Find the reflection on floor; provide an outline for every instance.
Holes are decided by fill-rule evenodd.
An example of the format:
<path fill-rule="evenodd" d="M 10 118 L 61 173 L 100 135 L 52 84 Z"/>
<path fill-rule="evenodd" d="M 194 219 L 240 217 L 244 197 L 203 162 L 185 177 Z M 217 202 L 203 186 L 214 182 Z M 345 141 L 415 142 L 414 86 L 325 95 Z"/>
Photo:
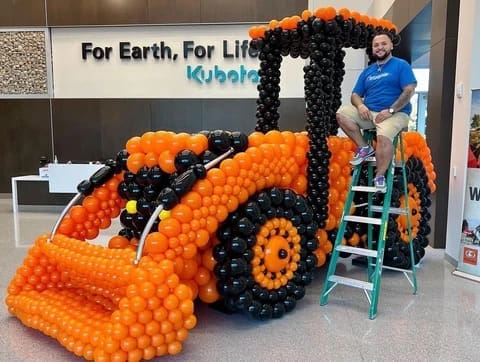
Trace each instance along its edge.
<path fill-rule="evenodd" d="M 365 296 L 361 290 L 340 286 L 332 293 L 328 305 L 321 307 L 318 303 L 326 268 L 320 268 L 304 299 L 299 302 L 295 310 L 281 319 L 264 322 L 254 321 L 242 315 L 225 315 L 199 302 L 196 307 L 198 326 L 192 330 L 181 354 L 177 356 L 158 358 L 159 361 L 372 361 L 478 361 L 478 329 L 480 325 L 480 284 L 451 275 L 453 267 L 444 260 L 444 250 L 427 248 L 425 257 L 421 262 L 418 274 L 419 293 L 412 295 L 410 286 L 401 273 L 384 271 L 377 318 L 373 321 L 368 319 L 368 306 Z M 37 331 L 23 326 L 18 319 L 11 317 L 4 306 L 0 310 L 0 361 L 18 362 L 33 361 L 81 361 L 57 342 Z M 0 263 L 2 270 L 0 277 L 0 298 L 4 300 L 8 283 L 27 252 L 27 248 L 15 249 L 11 199 L 0 199 Z M 60 213 L 22 212 L 20 218 L 22 244 L 32 243 L 36 236 L 50 231 Z M 345 268 L 362 278 L 365 271 L 362 267 L 351 266 L 351 259 L 344 259 Z"/>

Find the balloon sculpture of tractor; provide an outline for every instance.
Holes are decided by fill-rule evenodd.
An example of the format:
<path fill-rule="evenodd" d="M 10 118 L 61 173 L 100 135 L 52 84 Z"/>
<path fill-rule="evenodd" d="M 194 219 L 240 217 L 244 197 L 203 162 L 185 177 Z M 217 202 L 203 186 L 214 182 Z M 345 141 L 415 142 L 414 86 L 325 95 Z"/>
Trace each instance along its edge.
<path fill-rule="evenodd" d="M 6 300 L 9 312 L 28 326 L 56 339 L 67 349 L 87 360 L 104 361 L 137 361 L 180 352 L 190 330 L 195 327 L 194 300 L 218 304 L 228 311 L 244 313 L 259 320 L 278 318 L 292 311 L 305 294 L 305 288 L 312 282 L 313 270 L 325 263 L 332 248 L 349 186 L 351 167 L 348 163 L 356 146 L 348 139 L 338 137 L 335 113 L 341 102 L 341 86 L 344 73 L 344 47 L 369 48 L 373 36 L 378 30 L 390 31 L 396 43 L 399 39 L 395 26 L 386 20 L 373 18 L 343 9 L 325 7 L 250 29 L 251 47 L 258 49 L 260 65 L 255 132 L 248 134 L 218 130 L 190 134 L 165 131 L 148 132 L 128 140 L 125 148 L 96 173 L 78 185 L 78 193 L 63 212 L 51 233 L 39 237 L 31 248 L 9 285 Z M 429 150 L 423 137 L 415 132 L 404 133 L 410 214 L 413 228 L 414 260 L 410 258 L 405 216 L 390 215 L 384 264 L 406 269 L 419 262 L 428 243 L 430 194 L 435 191 L 435 175 Z M 304 68 L 307 132 L 278 131 L 280 69 L 283 56 L 301 57 L 310 61 Z M 115 217 L 120 219 L 122 229 L 104 246 L 84 241 L 97 238 L 100 229 L 107 229 Z M 366 239 L 366 226 L 353 224 L 345 232 L 345 243 L 352 246 L 363 245 Z M 394 179 L 393 206 L 400 207 L 404 202 L 402 179 Z M 353 207 L 350 213 L 361 215 L 362 209 Z M 376 193 L 377 202 L 381 203 L 382 195 Z"/>

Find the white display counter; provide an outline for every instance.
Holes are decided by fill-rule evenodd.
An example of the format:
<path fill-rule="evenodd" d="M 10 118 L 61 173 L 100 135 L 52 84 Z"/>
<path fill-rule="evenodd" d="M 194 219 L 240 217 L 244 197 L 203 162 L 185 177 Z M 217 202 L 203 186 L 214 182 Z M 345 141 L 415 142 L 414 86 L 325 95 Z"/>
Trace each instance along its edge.
<path fill-rule="evenodd" d="M 68 193 L 77 194 L 77 186 L 81 181 L 89 179 L 96 171 L 104 166 L 103 164 L 56 164 L 48 164 L 48 177 L 41 177 L 37 175 L 32 175 L 13 177 L 11 178 L 12 192 L 12 202 L 13 214 L 15 247 L 23 246 L 20 242 L 19 208 L 18 201 L 18 182 L 30 181 L 43 182 L 49 182 L 49 193 Z"/>
<path fill-rule="evenodd" d="M 48 165 L 48 170 L 49 192 L 52 193 L 77 193 L 77 186 L 81 181 L 89 179 L 96 171 L 104 166 L 103 164 L 70 164 L 52 163 Z"/>
<path fill-rule="evenodd" d="M 48 182 L 50 180 L 46 177 L 41 177 L 37 175 L 29 175 L 25 176 L 11 177 L 12 195 L 12 206 L 13 212 L 14 232 L 15 246 L 18 247 L 20 246 L 20 235 L 18 215 L 19 210 L 18 203 L 17 183 L 23 181 Z"/>

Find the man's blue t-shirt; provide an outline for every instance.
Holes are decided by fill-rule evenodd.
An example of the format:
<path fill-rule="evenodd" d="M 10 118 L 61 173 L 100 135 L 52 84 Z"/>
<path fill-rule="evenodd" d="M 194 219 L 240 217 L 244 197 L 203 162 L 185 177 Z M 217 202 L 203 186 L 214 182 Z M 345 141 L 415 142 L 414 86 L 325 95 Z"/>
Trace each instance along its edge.
<path fill-rule="evenodd" d="M 374 63 L 362 71 L 352 92 L 362 97 L 365 105 L 372 111 L 379 112 L 385 109 L 389 109 L 403 91 L 403 87 L 417 82 L 412 70 L 408 63 L 404 60 L 396 57 L 392 57 L 384 64 L 380 66 Z M 412 107 L 409 102 L 400 112 L 410 114 Z"/>

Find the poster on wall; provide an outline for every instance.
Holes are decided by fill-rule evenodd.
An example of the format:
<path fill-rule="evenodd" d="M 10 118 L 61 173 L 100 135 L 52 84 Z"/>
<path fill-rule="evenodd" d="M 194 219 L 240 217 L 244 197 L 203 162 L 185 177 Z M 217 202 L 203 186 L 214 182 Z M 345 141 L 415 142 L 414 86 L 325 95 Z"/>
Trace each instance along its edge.
<path fill-rule="evenodd" d="M 460 248 L 459 259 L 457 268 L 454 272 L 454 274 L 480 282 L 480 90 L 472 90 L 471 119 L 469 136 L 468 163 L 464 210 L 460 243 Z"/>

